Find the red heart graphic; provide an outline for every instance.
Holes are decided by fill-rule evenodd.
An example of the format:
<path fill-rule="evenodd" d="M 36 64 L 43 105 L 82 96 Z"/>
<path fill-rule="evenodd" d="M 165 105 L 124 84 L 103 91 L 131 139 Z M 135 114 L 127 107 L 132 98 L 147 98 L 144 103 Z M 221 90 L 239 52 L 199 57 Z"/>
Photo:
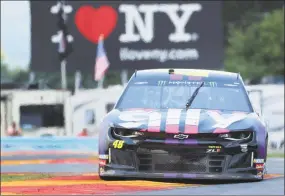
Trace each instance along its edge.
<path fill-rule="evenodd" d="M 104 35 L 104 39 L 106 39 L 114 29 L 116 25 L 117 21 L 117 13 L 112 7 L 108 6 L 101 6 L 100 8 L 96 9 L 91 6 L 81 6 L 77 11 L 75 17 L 75 23 L 80 33 L 88 40 L 94 43 L 98 43 L 99 37 L 102 33 Z"/>

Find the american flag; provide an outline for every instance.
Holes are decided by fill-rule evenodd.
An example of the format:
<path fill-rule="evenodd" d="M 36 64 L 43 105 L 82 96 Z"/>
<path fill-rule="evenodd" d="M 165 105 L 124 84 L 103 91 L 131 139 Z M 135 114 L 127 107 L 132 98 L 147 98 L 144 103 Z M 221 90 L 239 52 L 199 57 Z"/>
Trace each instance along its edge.
<path fill-rule="evenodd" d="M 104 77 L 105 73 L 109 67 L 109 62 L 106 55 L 104 48 L 103 34 L 99 37 L 99 41 L 97 49 L 97 53 L 95 65 L 95 69 L 94 80 L 98 81 L 102 79 Z"/>

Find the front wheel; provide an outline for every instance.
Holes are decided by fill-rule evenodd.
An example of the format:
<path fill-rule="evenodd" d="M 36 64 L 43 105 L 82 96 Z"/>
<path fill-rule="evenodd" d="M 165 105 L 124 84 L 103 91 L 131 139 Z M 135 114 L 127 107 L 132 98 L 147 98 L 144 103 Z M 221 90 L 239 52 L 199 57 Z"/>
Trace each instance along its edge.
<path fill-rule="evenodd" d="M 99 178 L 102 180 L 107 181 L 120 181 L 125 180 L 125 178 L 119 177 L 104 176 L 100 176 L 99 174 Z"/>

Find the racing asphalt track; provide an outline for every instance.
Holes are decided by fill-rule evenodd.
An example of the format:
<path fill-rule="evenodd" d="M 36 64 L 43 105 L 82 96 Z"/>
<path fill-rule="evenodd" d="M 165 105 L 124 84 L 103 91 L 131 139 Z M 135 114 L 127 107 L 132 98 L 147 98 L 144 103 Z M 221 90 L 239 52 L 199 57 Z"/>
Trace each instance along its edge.
<path fill-rule="evenodd" d="M 186 183 L 193 184 L 201 184 L 201 186 L 187 186 L 165 190 L 148 191 L 144 191 L 136 192 L 135 195 L 284 195 L 284 176 L 276 178 L 270 179 L 265 180 L 261 182 L 241 182 L 227 183 L 211 182 L 199 181 L 201 182 L 193 181 L 189 181 Z M 39 172 L 44 173 L 49 172 L 53 173 L 57 172 L 61 173 L 63 172 L 67 172 L 75 174 L 84 173 L 93 173 L 97 171 L 98 167 L 96 164 L 84 164 L 81 163 L 77 164 L 34 164 L 12 165 L 1 165 L 1 172 L 5 173 L 12 172 Z M 270 174 L 280 174 L 284 175 L 284 159 L 273 158 L 268 160 L 267 165 L 269 175 Z M 34 156 L 28 156 L 1 156 L 1 161 L 14 160 L 33 160 L 41 158 L 42 159 L 58 159 L 59 157 L 51 155 L 44 155 L 40 157 L 38 155 Z M 70 154 L 66 156 L 60 155 L 60 159 L 67 158 L 71 158 Z M 72 156 L 72 158 L 82 158 L 84 155 L 76 155 L 78 157 Z M 134 195 L 134 193 L 129 193 L 130 195 Z M 124 192 L 123 195 L 127 195 Z"/>

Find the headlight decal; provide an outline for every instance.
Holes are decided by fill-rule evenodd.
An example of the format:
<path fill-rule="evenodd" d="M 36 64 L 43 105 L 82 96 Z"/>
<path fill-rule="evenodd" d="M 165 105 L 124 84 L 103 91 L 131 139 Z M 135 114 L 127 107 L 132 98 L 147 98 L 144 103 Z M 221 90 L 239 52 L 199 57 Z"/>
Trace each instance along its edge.
<path fill-rule="evenodd" d="M 114 135 L 115 136 L 121 138 L 136 138 L 140 136 L 143 136 L 144 134 L 144 133 L 138 130 L 129 129 L 119 128 L 114 128 L 113 127 L 112 132 Z"/>
<path fill-rule="evenodd" d="M 237 141 L 246 140 L 252 137 L 253 133 L 249 131 L 239 131 L 235 132 L 231 132 L 222 134 L 219 134 L 219 137 L 227 140 L 233 141 Z"/>

